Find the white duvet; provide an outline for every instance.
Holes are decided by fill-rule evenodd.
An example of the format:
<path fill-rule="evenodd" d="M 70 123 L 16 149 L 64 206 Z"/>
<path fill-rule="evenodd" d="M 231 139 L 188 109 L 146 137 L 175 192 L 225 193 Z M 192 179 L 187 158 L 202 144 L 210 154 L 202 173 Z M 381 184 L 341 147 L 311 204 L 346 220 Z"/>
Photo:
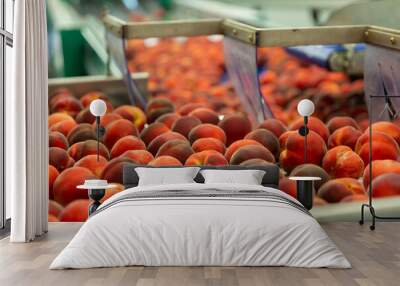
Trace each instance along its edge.
<path fill-rule="evenodd" d="M 278 266 L 351 268 L 350 264 L 313 217 L 290 205 L 256 198 L 203 198 L 157 198 L 122 201 L 112 204 L 120 198 L 134 192 L 177 190 L 203 190 L 211 189 L 220 191 L 259 190 L 266 191 L 297 201 L 277 189 L 251 185 L 211 184 L 184 184 L 174 185 L 139 187 L 128 189 L 112 197 L 100 207 L 104 209 L 93 216 L 84 224 L 73 239 L 51 264 L 50 269 L 106 267 L 135 265 L 156 266 Z"/>

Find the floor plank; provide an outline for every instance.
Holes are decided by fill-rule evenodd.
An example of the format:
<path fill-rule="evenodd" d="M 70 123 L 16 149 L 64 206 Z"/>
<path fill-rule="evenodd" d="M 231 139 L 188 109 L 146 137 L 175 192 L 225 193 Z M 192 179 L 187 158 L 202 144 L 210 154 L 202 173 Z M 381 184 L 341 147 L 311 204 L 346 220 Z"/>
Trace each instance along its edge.
<path fill-rule="evenodd" d="M 367 226 L 360 226 L 355 223 L 335 223 L 323 224 L 323 228 L 343 252 L 352 264 L 353 268 L 348 270 L 336 269 L 314 269 L 275 267 L 132 267 L 77 270 L 65 270 L 49 271 L 48 267 L 57 254 L 63 249 L 80 227 L 81 223 L 51 223 L 49 227 L 49 233 L 29 244 L 10 244 L 8 238 L 0 240 L 0 285 L 4 286 L 13 285 L 68 285 L 82 285 L 86 286 L 97 285 L 174 286 L 188 285 L 199 286 L 215 286 L 219 285 L 238 286 L 293 285 L 315 286 L 324 285 L 384 286 L 399 285 L 397 278 L 400 271 L 400 222 L 378 223 L 375 232 L 370 231 Z"/>

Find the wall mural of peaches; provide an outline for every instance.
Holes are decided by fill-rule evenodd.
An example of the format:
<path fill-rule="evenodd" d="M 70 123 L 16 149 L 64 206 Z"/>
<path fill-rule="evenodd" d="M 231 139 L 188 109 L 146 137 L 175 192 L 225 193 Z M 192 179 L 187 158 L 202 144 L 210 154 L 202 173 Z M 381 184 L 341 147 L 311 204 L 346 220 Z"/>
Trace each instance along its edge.
<path fill-rule="evenodd" d="M 61 89 L 51 95 L 49 102 L 49 221 L 83 221 L 87 219 L 88 199 L 86 190 L 77 190 L 76 186 L 91 178 L 100 178 L 119 184 L 118 188 L 107 190 L 104 200 L 122 190 L 122 165 L 126 162 L 152 166 L 213 165 L 257 165 L 279 163 L 282 171 L 280 189 L 293 196 L 297 195 L 295 182 L 289 180 L 288 175 L 313 175 L 321 177 L 322 181 L 316 183 L 315 206 L 320 207 L 324 205 L 366 200 L 369 177 L 368 160 L 369 156 L 367 112 L 363 92 L 363 80 L 350 80 L 345 74 L 328 71 L 295 59 L 279 48 L 260 49 L 258 64 L 266 70 L 260 73 L 261 92 L 277 118 L 266 120 L 260 124 L 252 124 L 247 117 L 229 81 L 221 81 L 225 73 L 222 44 L 199 36 L 186 41 L 162 40 L 156 45 L 146 46 L 143 41 L 130 41 L 128 47 L 129 68 L 132 72 L 147 71 L 150 75 L 148 87 L 151 97 L 146 110 L 127 105 L 113 106 L 106 94 L 96 90 L 86 94 L 72 94 L 68 89 Z M 373 125 L 373 182 L 374 196 L 380 197 L 400 195 L 400 165 L 399 158 L 400 128 L 397 123 L 379 122 Z M 308 150 L 308 163 L 304 164 L 303 138 L 296 131 L 303 124 L 297 113 L 297 103 L 304 98 L 309 98 L 316 104 L 316 111 L 309 122 L 310 132 Z M 100 145 L 100 161 L 96 159 L 96 139 L 94 119 L 88 108 L 91 101 L 98 98 L 105 100 L 108 106 L 107 114 L 101 118 L 101 125 L 106 129 Z"/>

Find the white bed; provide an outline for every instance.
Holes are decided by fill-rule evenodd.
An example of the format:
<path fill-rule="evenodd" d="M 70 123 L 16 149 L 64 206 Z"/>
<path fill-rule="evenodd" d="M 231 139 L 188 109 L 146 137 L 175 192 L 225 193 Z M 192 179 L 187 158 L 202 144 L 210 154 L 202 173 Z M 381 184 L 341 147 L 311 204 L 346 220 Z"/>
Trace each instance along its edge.
<path fill-rule="evenodd" d="M 228 184 L 192 184 L 145 186 L 130 188 L 114 196 L 104 203 L 98 210 L 81 228 L 73 239 L 51 264 L 50 269 L 108 267 L 135 265 L 156 266 L 277 266 L 351 268 L 350 264 L 314 218 L 304 209 L 298 206 L 299 202 L 277 189 L 263 186 Z M 176 194 L 171 196 L 159 195 L 167 192 Z M 195 191 L 200 196 L 191 196 Z"/>

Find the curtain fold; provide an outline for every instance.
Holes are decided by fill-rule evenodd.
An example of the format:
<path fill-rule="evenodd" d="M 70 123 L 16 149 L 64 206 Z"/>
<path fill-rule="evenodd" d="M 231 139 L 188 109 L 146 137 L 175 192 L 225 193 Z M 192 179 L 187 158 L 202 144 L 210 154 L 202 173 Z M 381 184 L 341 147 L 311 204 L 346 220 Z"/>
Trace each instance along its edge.
<path fill-rule="evenodd" d="M 28 242 L 47 231 L 48 193 L 48 176 L 47 172 L 48 152 L 48 135 L 47 130 L 48 102 L 47 80 L 48 76 L 47 47 L 47 30 L 45 0 L 21 0 L 15 2 L 14 33 L 14 46 L 13 50 L 14 68 L 12 78 L 13 93 L 6 100 L 6 187 L 11 190 L 11 231 L 10 242 Z"/>

